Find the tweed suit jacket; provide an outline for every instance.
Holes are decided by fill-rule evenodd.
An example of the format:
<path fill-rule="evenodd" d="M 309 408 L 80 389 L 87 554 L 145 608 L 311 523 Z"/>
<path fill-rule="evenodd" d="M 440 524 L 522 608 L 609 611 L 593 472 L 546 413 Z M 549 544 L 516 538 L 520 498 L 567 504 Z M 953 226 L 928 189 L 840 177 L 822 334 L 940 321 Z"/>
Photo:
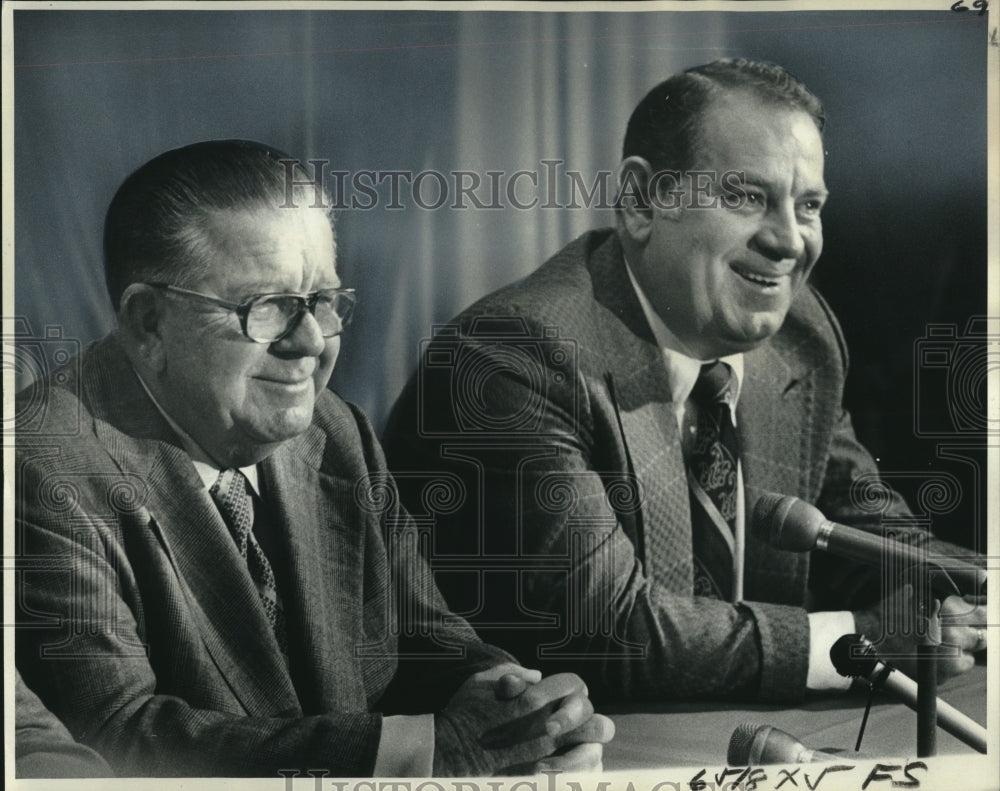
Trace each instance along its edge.
<path fill-rule="evenodd" d="M 15 775 L 19 778 L 58 778 L 107 777 L 113 774 L 107 763 L 94 751 L 74 741 L 64 726 L 42 703 L 39 699 L 24 683 L 21 677 L 15 670 L 15 715 L 16 725 L 15 746 L 16 764 Z"/>
<path fill-rule="evenodd" d="M 809 642 L 806 602 L 819 609 L 853 609 L 874 599 L 874 574 L 819 553 L 790 553 L 771 548 L 746 533 L 744 602 L 734 604 L 693 596 L 692 536 L 686 473 L 663 360 L 627 276 L 617 235 L 610 229 L 584 234 L 525 279 L 482 299 L 438 331 L 391 416 L 383 439 L 391 467 L 398 472 L 405 502 L 418 512 L 427 505 L 413 476 L 459 478 L 467 494 L 464 506 L 432 514 L 435 530 L 431 562 L 447 600 L 485 636 L 533 665 L 571 669 L 585 677 L 595 698 L 627 699 L 728 697 L 795 700 L 805 693 Z M 818 505 L 831 520 L 863 526 L 878 519 L 852 501 L 851 484 L 878 476 L 873 459 L 857 441 L 841 402 L 847 360 L 843 340 L 833 314 L 815 291 L 806 287 L 797 297 L 780 332 L 747 355 L 737 416 L 749 516 L 756 491 L 787 493 Z M 905 514 L 905 505 L 894 494 L 881 513 Z"/>
<path fill-rule="evenodd" d="M 121 775 L 278 776 L 278 770 L 326 769 L 334 776 L 362 776 L 373 772 L 383 714 L 439 711 L 467 676 L 510 657 L 483 644 L 465 623 L 448 615 L 417 549 L 413 522 L 403 510 L 372 429 L 361 413 L 328 390 L 318 395 L 312 426 L 258 465 L 260 486 L 285 558 L 275 569 L 288 621 L 289 652 L 286 666 L 243 559 L 187 454 L 142 387 L 113 335 L 95 345 L 43 383 L 22 394 L 18 440 L 17 515 L 19 586 L 18 669 L 32 688 L 78 740 L 97 749 Z"/>

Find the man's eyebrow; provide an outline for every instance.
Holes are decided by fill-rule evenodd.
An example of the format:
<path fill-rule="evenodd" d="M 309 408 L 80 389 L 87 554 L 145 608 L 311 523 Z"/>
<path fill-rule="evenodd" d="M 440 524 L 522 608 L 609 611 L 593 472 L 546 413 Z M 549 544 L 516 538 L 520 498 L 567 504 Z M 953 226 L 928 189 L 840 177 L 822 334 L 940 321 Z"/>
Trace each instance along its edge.
<path fill-rule="evenodd" d="M 772 184 L 772 179 L 760 173 L 744 169 L 736 169 L 733 171 L 741 175 L 741 180 L 743 184 L 752 184 L 763 187 Z M 829 196 L 829 192 L 825 186 L 806 189 L 800 195 L 812 197 L 820 197 L 825 199 Z"/>
<path fill-rule="evenodd" d="M 265 294 L 276 293 L 273 289 L 263 284 L 248 284 L 240 287 L 236 292 L 230 292 L 232 295 L 232 301 L 241 303 L 260 295 Z"/>
<path fill-rule="evenodd" d="M 802 193 L 802 197 L 820 198 L 824 200 L 828 199 L 830 194 L 829 190 L 824 187 L 819 188 L 814 188 L 806 190 Z"/>
<path fill-rule="evenodd" d="M 762 183 L 767 183 L 771 180 L 761 174 L 744 168 L 736 168 L 729 172 L 735 173 L 740 176 L 741 180 L 745 183 L 747 182 Z"/>
<path fill-rule="evenodd" d="M 343 287 L 338 278 L 336 285 L 327 285 L 317 286 L 306 292 L 302 292 L 278 287 L 274 284 L 266 281 L 254 282 L 240 285 L 239 293 L 244 298 L 248 298 L 252 296 L 264 294 L 290 294 L 311 293 L 325 290 L 338 289 Z"/>

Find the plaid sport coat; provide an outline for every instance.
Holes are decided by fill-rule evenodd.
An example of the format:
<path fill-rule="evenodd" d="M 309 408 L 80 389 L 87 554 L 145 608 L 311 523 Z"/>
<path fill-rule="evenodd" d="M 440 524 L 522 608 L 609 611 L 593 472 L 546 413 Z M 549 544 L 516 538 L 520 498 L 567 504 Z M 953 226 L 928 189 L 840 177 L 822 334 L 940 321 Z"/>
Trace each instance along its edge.
<path fill-rule="evenodd" d="M 854 609 L 875 599 L 877 575 L 822 553 L 794 553 L 773 549 L 747 531 L 744 601 L 734 604 L 694 596 L 689 494 L 679 434 L 662 357 L 630 283 L 616 232 L 609 229 L 583 234 L 526 278 L 483 298 L 438 331 L 423 353 L 420 367 L 395 406 L 383 438 L 391 468 L 397 473 L 407 507 L 435 525 L 431 562 L 447 600 L 488 639 L 509 649 L 527 664 L 573 670 L 584 676 L 595 699 L 629 700 L 727 697 L 796 700 L 805 693 L 809 639 L 806 604 L 819 609 Z M 737 415 L 748 519 L 759 491 L 794 495 L 818 506 L 831 520 L 876 529 L 884 517 L 907 514 L 906 506 L 895 493 L 866 510 L 863 486 L 878 484 L 876 463 L 855 437 L 841 402 L 848 357 L 837 321 L 818 293 L 809 285 L 800 291 L 779 333 L 747 354 Z M 432 513 L 422 492 L 435 479 L 459 478 L 467 495 L 463 506 Z"/>
<path fill-rule="evenodd" d="M 510 658 L 479 640 L 466 623 L 449 615 L 416 549 L 418 531 L 402 506 L 367 418 L 329 390 L 318 395 L 312 426 L 259 464 L 260 482 L 285 559 L 277 575 L 288 622 L 290 649 L 286 666 L 246 567 L 218 511 L 180 443 L 144 391 L 114 336 L 108 337 L 20 396 L 17 459 L 18 668 L 30 686 L 80 741 L 97 749 L 121 775 L 278 776 L 278 770 L 328 770 L 332 776 L 365 776 L 373 771 L 383 714 L 438 711 L 466 676 Z"/>

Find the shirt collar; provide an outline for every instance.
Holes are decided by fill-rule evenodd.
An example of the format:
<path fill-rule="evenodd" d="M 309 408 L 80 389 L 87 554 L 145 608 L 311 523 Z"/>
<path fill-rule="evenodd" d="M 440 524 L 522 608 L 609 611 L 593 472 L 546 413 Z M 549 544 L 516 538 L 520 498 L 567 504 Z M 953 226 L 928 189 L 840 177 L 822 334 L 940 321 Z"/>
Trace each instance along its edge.
<path fill-rule="evenodd" d="M 177 436 L 192 462 L 206 489 L 211 489 L 222 470 L 190 435 L 170 416 L 158 401 L 139 373 L 135 371 L 136 375 L 149 398 Z M 256 464 L 245 467 L 239 468 L 249 482 L 255 493 L 260 496 Z"/>
<path fill-rule="evenodd" d="M 644 314 L 650 326 L 665 363 L 671 399 L 676 404 L 683 404 L 689 397 L 697 380 L 702 365 L 713 360 L 697 360 L 678 350 L 683 346 L 652 307 L 635 277 L 627 258 L 625 262 L 628 276 Z M 744 368 L 743 353 L 739 353 L 718 358 L 729 365 L 735 375 L 735 385 L 731 405 L 734 412 L 740 395 Z"/>

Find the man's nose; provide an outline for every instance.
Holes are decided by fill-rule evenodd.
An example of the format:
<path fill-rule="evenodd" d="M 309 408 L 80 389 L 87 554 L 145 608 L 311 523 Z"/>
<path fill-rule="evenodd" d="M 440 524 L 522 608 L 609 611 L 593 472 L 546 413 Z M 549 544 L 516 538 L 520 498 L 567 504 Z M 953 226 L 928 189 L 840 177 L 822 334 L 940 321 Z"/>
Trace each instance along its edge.
<path fill-rule="evenodd" d="M 304 310 L 299 317 L 293 330 L 286 336 L 274 344 L 285 353 L 294 353 L 300 356 L 319 356 L 325 348 L 326 340 L 316 319 L 310 311 Z"/>
<path fill-rule="evenodd" d="M 753 238 L 751 243 L 755 251 L 774 261 L 797 259 L 804 253 L 805 244 L 793 207 L 779 209 L 775 208 L 766 215 L 762 225 Z"/>

